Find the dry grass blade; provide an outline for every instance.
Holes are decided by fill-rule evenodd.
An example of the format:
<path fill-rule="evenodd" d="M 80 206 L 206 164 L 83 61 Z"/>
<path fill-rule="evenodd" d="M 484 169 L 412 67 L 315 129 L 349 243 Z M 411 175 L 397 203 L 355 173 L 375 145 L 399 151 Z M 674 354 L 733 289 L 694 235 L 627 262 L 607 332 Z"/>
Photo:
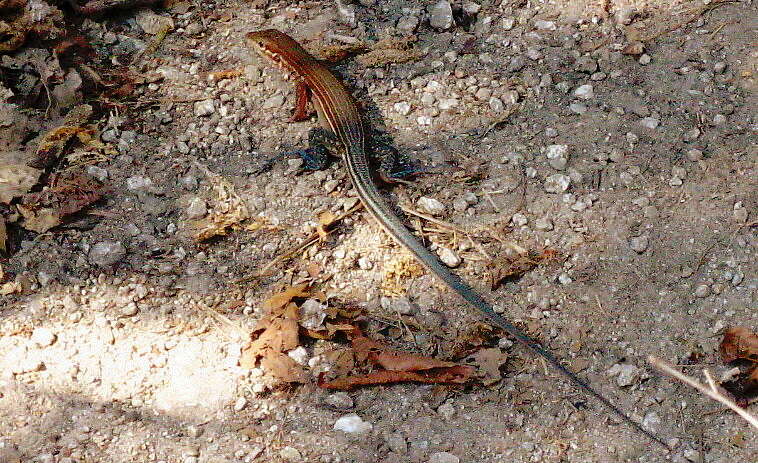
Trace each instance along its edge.
<path fill-rule="evenodd" d="M 707 387 L 696 380 L 683 374 L 664 361 L 654 356 L 648 356 L 648 362 L 661 371 L 696 389 L 703 394 L 720 403 L 726 406 L 746 420 L 749 424 L 758 430 L 758 419 L 747 411 L 740 407 L 731 400 L 713 389 Z"/>
<path fill-rule="evenodd" d="M 238 280 L 237 283 L 253 280 L 259 277 L 266 276 L 271 268 L 281 262 L 292 257 L 323 238 L 323 234 L 325 229 L 334 225 L 363 207 L 363 203 L 358 203 L 343 214 L 336 217 L 328 224 L 322 224 L 317 231 L 308 236 L 303 242 L 294 246 L 277 256 L 260 269 L 261 270 L 251 275 Z"/>

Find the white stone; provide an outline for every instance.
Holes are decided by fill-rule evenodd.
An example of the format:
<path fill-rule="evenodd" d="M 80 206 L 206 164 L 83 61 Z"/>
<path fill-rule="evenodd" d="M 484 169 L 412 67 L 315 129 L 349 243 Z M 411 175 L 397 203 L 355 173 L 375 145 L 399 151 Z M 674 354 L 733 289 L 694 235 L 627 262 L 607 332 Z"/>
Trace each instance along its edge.
<path fill-rule="evenodd" d="M 425 197 L 421 196 L 417 201 L 417 206 L 424 211 L 430 214 L 435 215 L 439 215 L 443 213 L 445 209 L 444 204 L 437 200 L 433 198 Z"/>
<path fill-rule="evenodd" d="M 30 338 L 32 342 L 40 347 L 46 347 L 52 345 L 56 339 L 56 335 L 48 328 L 43 327 L 39 327 L 34 329 Z"/>
<path fill-rule="evenodd" d="M 333 429 L 344 432 L 361 434 L 370 432 L 373 428 L 373 424 L 362 420 L 355 412 L 350 414 L 344 415 L 337 419 L 333 427 Z"/>

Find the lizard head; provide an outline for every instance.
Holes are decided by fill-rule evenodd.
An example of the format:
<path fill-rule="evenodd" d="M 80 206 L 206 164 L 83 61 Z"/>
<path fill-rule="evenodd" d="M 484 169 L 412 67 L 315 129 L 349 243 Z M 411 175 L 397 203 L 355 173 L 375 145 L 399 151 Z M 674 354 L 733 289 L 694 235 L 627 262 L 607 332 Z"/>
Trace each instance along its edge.
<path fill-rule="evenodd" d="M 268 29 L 248 33 L 246 36 L 248 46 L 254 49 L 258 54 L 271 60 L 278 66 L 290 71 L 287 60 L 283 59 L 283 55 L 302 49 L 296 41 L 286 34 L 274 29 Z"/>

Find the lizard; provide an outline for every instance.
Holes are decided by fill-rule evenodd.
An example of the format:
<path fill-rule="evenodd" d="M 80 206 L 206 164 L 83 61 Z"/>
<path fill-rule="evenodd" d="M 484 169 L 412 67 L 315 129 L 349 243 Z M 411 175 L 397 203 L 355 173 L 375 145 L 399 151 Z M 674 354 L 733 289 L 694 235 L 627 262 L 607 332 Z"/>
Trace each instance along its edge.
<path fill-rule="evenodd" d="M 586 382 L 562 364 L 557 357 L 545 349 L 511 322 L 493 310 L 493 306 L 459 276 L 451 271 L 411 233 L 400 218 L 384 200 L 373 177 L 366 145 L 366 137 L 357 102 L 340 79 L 289 35 L 274 29 L 249 32 L 246 36 L 248 46 L 262 56 L 270 60 L 296 81 L 296 107 L 291 120 L 295 121 L 307 118 L 306 106 L 309 100 L 313 103 L 323 131 L 335 138 L 342 146 L 340 152 L 350 180 L 364 206 L 386 232 L 413 255 L 417 261 L 477 310 L 492 323 L 503 330 L 532 352 L 543 358 L 568 380 L 592 397 L 634 429 L 668 450 L 668 446 L 663 440 L 641 426 Z"/>

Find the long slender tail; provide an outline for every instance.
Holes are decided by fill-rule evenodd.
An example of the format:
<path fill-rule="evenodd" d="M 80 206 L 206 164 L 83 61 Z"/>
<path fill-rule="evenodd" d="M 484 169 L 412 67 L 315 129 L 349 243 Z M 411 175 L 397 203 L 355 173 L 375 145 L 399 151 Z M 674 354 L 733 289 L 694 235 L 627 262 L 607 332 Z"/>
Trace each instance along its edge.
<path fill-rule="evenodd" d="M 669 451 L 670 449 L 667 444 L 637 423 L 573 372 L 562 365 L 559 360 L 509 321 L 495 312 L 490 304 L 458 276 L 447 269 L 405 226 L 402 222 L 383 200 L 379 191 L 368 174 L 368 169 L 363 167 L 360 156 L 347 156 L 348 170 L 351 173 L 353 184 L 358 191 L 367 208 L 389 234 L 402 245 L 412 252 L 417 260 L 492 322 L 512 336 L 520 343 L 536 354 L 544 358 L 558 371 L 571 382 L 582 389 L 633 428 Z"/>

